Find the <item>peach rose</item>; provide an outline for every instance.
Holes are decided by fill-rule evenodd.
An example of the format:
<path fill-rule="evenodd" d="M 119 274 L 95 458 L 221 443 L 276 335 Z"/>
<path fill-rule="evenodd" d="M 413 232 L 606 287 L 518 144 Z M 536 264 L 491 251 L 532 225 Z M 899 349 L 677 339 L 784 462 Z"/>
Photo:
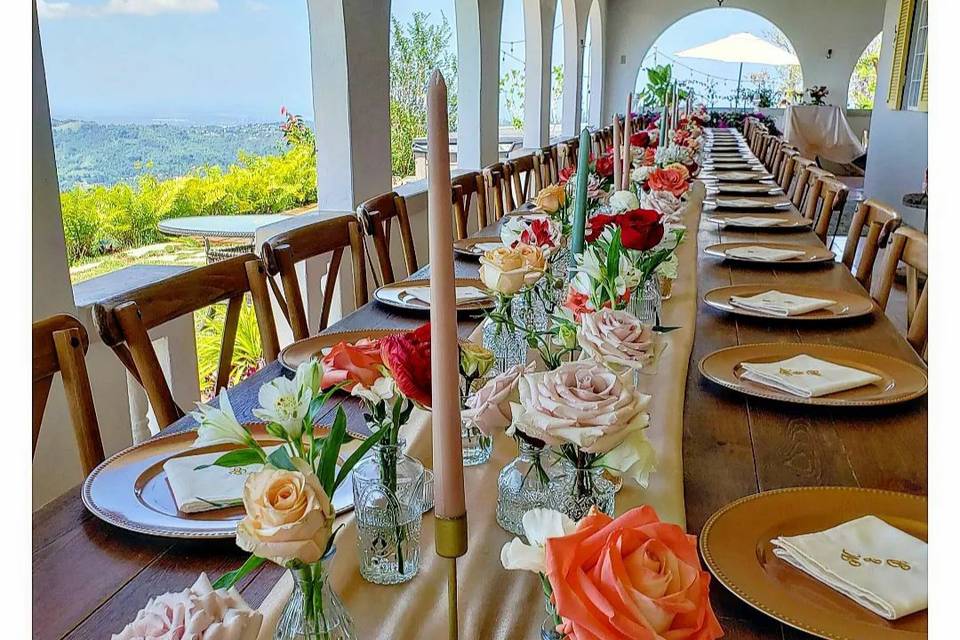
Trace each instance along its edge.
<path fill-rule="evenodd" d="M 723 631 L 709 603 L 710 574 L 702 569 L 696 547 L 696 537 L 687 534 L 677 525 L 660 522 L 652 507 L 642 506 L 631 510 L 616 519 L 594 510 L 578 523 L 576 531 L 568 536 L 546 538 L 546 574 L 552 588 L 557 612 L 563 621 L 558 630 L 577 640 L 713 640 L 722 636 Z"/>
<path fill-rule="evenodd" d="M 267 468 L 248 476 L 244 486 L 243 499 L 246 515 L 237 525 L 236 543 L 240 548 L 285 567 L 293 559 L 307 564 L 319 561 L 326 549 L 335 516 L 330 500 L 306 461 L 296 457 L 292 461 L 298 471 Z"/>
<path fill-rule="evenodd" d="M 658 191 L 668 191 L 678 198 L 689 190 L 689 185 L 686 179 L 690 172 L 685 175 L 675 168 L 656 169 L 648 175 L 647 181 L 647 185 L 651 190 Z"/>
<path fill-rule="evenodd" d="M 381 346 L 379 341 L 363 338 L 352 344 L 342 342 L 338 343 L 322 358 L 323 374 L 321 385 L 324 389 L 343 382 L 343 388 L 348 391 L 352 390 L 355 385 L 360 384 L 365 387 L 372 386 L 376 380 L 383 376 L 383 362 L 380 354 Z"/>
<path fill-rule="evenodd" d="M 672 163 L 665 166 L 664 169 L 668 170 L 672 170 L 676 171 L 682 175 L 685 180 L 689 178 L 689 170 L 683 164 L 677 163 Z"/>
<path fill-rule="evenodd" d="M 564 186 L 557 184 L 547 186 L 540 190 L 536 197 L 534 202 L 535 208 L 548 213 L 556 213 L 565 203 L 566 195 L 566 191 Z"/>
<path fill-rule="evenodd" d="M 533 284 L 542 276 L 546 263 L 545 257 L 539 248 L 521 244 L 514 248 L 502 247 L 485 252 L 480 261 L 481 265 L 479 275 L 485 286 L 494 291 L 508 296 L 516 293 L 525 287 Z"/>

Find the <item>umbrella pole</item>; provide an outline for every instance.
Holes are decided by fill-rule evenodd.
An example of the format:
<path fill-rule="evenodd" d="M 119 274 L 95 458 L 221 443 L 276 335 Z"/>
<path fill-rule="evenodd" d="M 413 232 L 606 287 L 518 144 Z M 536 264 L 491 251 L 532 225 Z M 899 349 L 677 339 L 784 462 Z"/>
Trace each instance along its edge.
<path fill-rule="evenodd" d="M 735 102 L 735 108 L 739 108 L 739 103 L 741 88 L 742 71 L 743 67 L 742 61 L 739 65 L 738 80 Z"/>

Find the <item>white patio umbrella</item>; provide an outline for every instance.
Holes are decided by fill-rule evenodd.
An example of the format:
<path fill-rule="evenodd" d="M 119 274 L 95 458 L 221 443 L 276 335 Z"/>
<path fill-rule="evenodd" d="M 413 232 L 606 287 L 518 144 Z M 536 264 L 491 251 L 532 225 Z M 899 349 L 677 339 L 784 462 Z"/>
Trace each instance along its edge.
<path fill-rule="evenodd" d="M 742 76 L 743 64 L 748 63 L 776 65 L 800 65 L 796 55 L 789 51 L 747 32 L 741 32 L 695 47 L 676 53 L 677 57 L 706 59 L 727 62 L 739 63 L 738 81 L 736 96 L 736 104 L 738 107 Z"/>

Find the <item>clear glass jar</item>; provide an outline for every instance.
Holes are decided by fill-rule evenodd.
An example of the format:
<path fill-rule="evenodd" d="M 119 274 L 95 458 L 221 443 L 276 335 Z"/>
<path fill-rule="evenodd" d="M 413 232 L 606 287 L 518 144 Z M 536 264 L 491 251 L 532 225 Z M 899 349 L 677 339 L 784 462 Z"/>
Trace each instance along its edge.
<path fill-rule="evenodd" d="M 548 452 L 542 444 L 537 445 L 518 437 L 519 455 L 501 470 L 498 481 L 498 496 L 496 516 L 498 524 L 507 531 L 517 535 L 524 535 L 522 524 L 522 516 L 527 510 L 548 506 L 552 478 L 547 459 Z"/>
<path fill-rule="evenodd" d="M 586 515 L 593 505 L 613 518 L 614 513 L 616 488 L 612 482 L 606 478 L 601 467 L 577 467 L 569 459 L 561 457 L 560 470 L 554 480 L 550 496 L 550 507 L 567 515 L 574 521 L 578 521 Z"/>
<path fill-rule="evenodd" d="M 291 570 L 294 581 L 294 588 L 279 618 L 273 640 L 353 640 L 356 636 L 351 617 L 337 594 L 331 587 L 329 566 L 337 550 L 333 546 L 321 561 L 306 566 L 301 569 Z"/>
<path fill-rule="evenodd" d="M 489 459 L 492 453 L 493 437 L 486 435 L 475 426 L 464 419 L 461 430 L 463 466 L 474 466 L 486 463 Z"/>
<path fill-rule="evenodd" d="M 492 374 L 501 373 L 516 365 L 526 363 L 528 346 L 522 333 L 507 326 L 488 321 L 483 325 L 482 345 L 493 353 L 495 360 L 492 370 Z"/>
<path fill-rule="evenodd" d="M 420 541 L 424 496 L 424 469 L 422 463 L 402 453 L 406 442 L 401 437 L 396 444 L 376 444 L 357 465 L 352 473 L 354 502 L 358 533 L 360 573 L 366 580 L 378 584 L 396 584 L 410 580 L 416 575 L 420 562 Z"/>
<path fill-rule="evenodd" d="M 630 310 L 641 322 L 655 326 L 659 325 L 662 307 L 662 296 L 660 290 L 659 277 L 653 276 L 645 281 L 634 293 L 630 301 Z"/>
<path fill-rule="evenodd" d="M 552 615 L 548 615 L 544 620 L 541 626 L 540 635 L 541 640 L 563 640 L 567 637 L 556 630 L 556 621 Z"/>
<path fill-rule="evenodd" d="M 542 276 L 535 285 L 516 294 L 512 301 L 512 313 L 513 321 L 518 325 L 530 330 L 542 331 L 547 328 L 548 322 L 547 304 L 544 298 L 543 290 L 539 287 L 547 278 Z"/>
<path fill-rule="evenodd" d="M 661 296 L 661 300 L 665 301 L 670 299 L 672 295 L 673 279 L 662 275 L 658 275 Z"/>

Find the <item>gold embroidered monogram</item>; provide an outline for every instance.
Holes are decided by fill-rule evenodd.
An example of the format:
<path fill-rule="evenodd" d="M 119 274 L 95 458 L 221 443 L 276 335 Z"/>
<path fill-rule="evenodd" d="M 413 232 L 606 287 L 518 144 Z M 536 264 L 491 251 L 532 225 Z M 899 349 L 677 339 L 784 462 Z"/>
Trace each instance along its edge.
<path fill-rule="evenodd" d="M 883 560 L 872 557 L 861 557 L 860 555 L 850 552 L 842 548 L 841 555 L 841 560 L 854 567 L 860 567 L 865 562 L 878 565 L 884 564 Z M 911 571 L 911 566 L 907 561 L 896 559 L 888 559 L 884 562 L 888 566 L 906 571 Z"/>
<path fill-rule="evenodd" d="M 805 370 L 798 370 L 781 367 L 779 370 L 780 375 L 787 377 L 802 375 L 822 376 L 820 371 L 816 369 Z"/>

